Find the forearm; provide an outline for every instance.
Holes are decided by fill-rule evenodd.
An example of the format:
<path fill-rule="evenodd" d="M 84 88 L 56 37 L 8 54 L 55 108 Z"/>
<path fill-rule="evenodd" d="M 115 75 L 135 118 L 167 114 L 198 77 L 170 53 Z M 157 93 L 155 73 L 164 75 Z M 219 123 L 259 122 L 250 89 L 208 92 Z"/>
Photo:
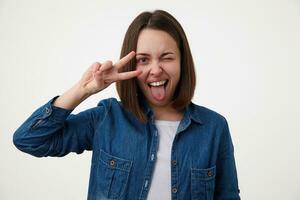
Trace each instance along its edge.
<path fill-rule="evenodd" d="M 15 132 L 13 137 L 13 141 L 16 147 L 22 151 L 39 157 L 41 156 L 45 156 L 48 151 L 50 145 L 49 141 L 53 139 L 53 137 L 61 132 L 63 128 L 65 119 L 68 117 L 72 110 L 67 110 L 60 108 L 55 108 L 51 105 L 53 105 L 54 98 L 33 112 L 29 117 Z"/>
<path fill-rule="evenodd" d="M 70 110 L 53 106 L 54 98 L 53 98 L 34 112 L 15 132 L 13 138 L 13 142 L 18 149 L 22 151 L 38 157 L 45 156 L 63 156 L 70 152 L 82 153 L 85 150 L 90 150 L 92 147 L 92 143 L 94 131 L 94 115 L 102 108 L 89 109 L 76 115 L 72 115 Z"/>
<path fill-rule="evenodd" d="M 77 106 L 91 95 L 92 94 L 90 94 L 84 90 L 84 88 L 78 83 L 64 93 L 55 100 L 53 104 L 54 106 L 70 110 L 72 110 L 77 107 Z"/>

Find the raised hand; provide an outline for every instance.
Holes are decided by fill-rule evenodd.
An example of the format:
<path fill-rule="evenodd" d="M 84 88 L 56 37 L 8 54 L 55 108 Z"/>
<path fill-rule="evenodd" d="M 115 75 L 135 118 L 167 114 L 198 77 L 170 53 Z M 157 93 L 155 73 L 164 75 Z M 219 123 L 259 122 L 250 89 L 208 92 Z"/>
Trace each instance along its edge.
<path fill-rule="evenodd" d="M 88 69 L 83 75 L 79 83 L 84 90 L 89 94 L 91 95 L 97 93 L 102 90 L 109 86 L 112 83 L 118 81 L 130 79 L 135 77 L 141 74 L 141 71 L 139 70 L 132 71 L 119 73 L 118 70 L 127 64 L 129 61 L 135 57 L 135 53 L 136 52 L 132 51 L 113 65 L 112 61 L 107 61 L 101 64 L 97 62 L 90 66 Z"/>

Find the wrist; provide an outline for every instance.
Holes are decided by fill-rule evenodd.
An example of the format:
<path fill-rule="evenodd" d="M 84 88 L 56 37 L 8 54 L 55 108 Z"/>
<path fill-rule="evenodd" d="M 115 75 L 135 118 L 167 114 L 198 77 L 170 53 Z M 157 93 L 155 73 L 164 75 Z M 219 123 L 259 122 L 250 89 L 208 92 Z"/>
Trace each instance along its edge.
<path fill-rule="evenodd" d="M 71 89 L 77 98 L 82 101 L 86 99 L 93 94 L 89 91 L 83 86 L 79 83 L 78 83 L 74 85 Z"/>

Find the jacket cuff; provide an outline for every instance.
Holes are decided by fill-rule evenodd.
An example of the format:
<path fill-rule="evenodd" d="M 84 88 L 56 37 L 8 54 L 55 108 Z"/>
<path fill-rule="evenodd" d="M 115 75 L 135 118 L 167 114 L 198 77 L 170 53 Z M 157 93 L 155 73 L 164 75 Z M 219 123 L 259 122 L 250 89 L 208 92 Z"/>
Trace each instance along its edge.
<path fill-rule="evenodd" d="M 44 105 L 43 108 L 42 113 L 43 111 L 42 118 L 43 119 L 49 118 L 51 120 L 58 121 L 65 120 L 70 114 L 73 110 L 70 110 L 54 106 L 53 104 L 54 102 L 59 96 L 56 96 L 53 98 Z"/>

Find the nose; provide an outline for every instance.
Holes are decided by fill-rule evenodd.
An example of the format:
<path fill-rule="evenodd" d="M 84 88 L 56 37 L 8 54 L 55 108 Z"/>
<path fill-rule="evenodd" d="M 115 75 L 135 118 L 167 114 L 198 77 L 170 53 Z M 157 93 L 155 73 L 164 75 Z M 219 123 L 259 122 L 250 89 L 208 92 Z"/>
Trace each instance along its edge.
<path fill-rule="evenodd" d="M 159 62 L 155 62 L 151 64 L 150 69 L 150 75 L 157 76 L 159 76 L 163 71 L 160 63 Z"/>

